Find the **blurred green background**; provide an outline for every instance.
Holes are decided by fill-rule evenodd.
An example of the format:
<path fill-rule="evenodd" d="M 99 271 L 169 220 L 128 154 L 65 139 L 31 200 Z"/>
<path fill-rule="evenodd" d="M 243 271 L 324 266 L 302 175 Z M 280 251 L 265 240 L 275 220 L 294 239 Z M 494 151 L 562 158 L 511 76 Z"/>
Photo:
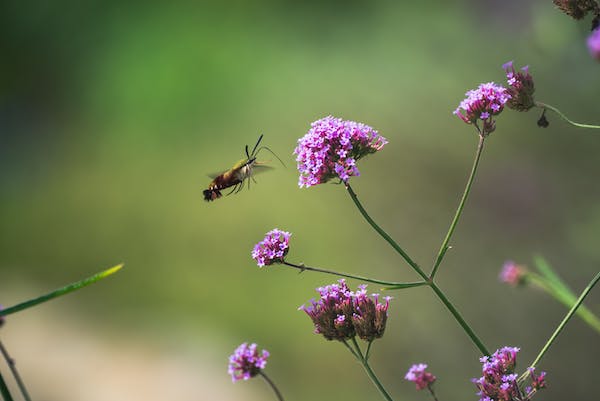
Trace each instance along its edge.
<path fill-rule="evenodd" d="M 390 141 L 383 151 L 360 162 L 361 177 L 351 179 L 354 188 L 370 213 L 422 266 L 430 266 L 456 207 L 470 167 L 477 140 L 475 131 L 451 114 L 467 91 L 488 80 L 504 83 L 503 62 L 514 60 L 517 67 L 528 64 L 535 80 L 537 99 L 556 106 L 576 121 L 600 124 L 600 65 L 589 57 L 584 43 L 589 22 L 577 23 L 554 9 L 550 1 L 459 1 L 453 2 L 333 1 L 127 2 L 111 0 L 35 2 L 5 0 L 0 6 L 0 273 L 0 303 L 10 305 L 124 261 L 125 269 L 119 274 L 78 293 L 10 317 L 1 338 L 17 360 L 34 399 L 56 400 L 157 399 L 198 400 L 273 400 L 270 390 L 260 381 L 231 384 L 226 372 L 228 355 L 243 341 L 256 342 L 272 352 L 267 370 L 289 400 L 379 400 L 378 393 L 342 345 L 314 336 L 311 321 L 296 308 L 316 295 L 313 288 L 333 282 L 334 278 L 275 267 L 259 270 L 249 256 L 253 246 L 274 226 L 293 232 L 289 261 L 392 280 L 415 280 L 416 276 L 361 218 L 342 187 L 333 184 L 299 190 L 292 150 L 311 122 L 329 114 L 370 124 Z M 541 253 L 578 293 L 598 270 L 600 259 L 599 133 L 570 127 L 550 113 L 550 128 L 537 128 L 538 112 L 518 113 L 506 110 L 497 121 L 497 130 L 488 140 L 474 188 L 437 280 L 490 348 L 520 345 L 520 369 L 533 359 L 566 311 L 539 291 L 511 289 L 497 282 L 498 271 L 506 258 L 530 265 L 533 253 Z M 427 399 L 402 378 L 411 363 L 426 362 L 438 377 L 439 400 L 477 399 L 470 378 L 480 375 L 479 353 L 429 289 L 394 292 L 386 336 L 373 346 L 373 368 L 397 400 Z M 537 397 L 544 400 L 593 399 L 600 355 L 599 335 L 575 318 L 539 366 L 548 372 L 549 389 Z M 260 156 L 276 167 L 249 190 L 208 204 L 201 199 L 210 173 L 227 168 L 243 156 L 245 144 L 253 145 L 260 133 L 288 167 L 283 169 L 266 151 Z M 593 292 L 586 304 L 600 313 L 600 291 Z"/>

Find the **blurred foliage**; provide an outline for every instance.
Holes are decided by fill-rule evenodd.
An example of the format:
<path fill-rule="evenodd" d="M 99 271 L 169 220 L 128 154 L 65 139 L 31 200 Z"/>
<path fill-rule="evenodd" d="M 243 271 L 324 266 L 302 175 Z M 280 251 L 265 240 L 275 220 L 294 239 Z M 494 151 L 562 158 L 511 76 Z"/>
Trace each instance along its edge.
<path fill-rule="evenodd" d="M 475 1 L 412 3 L 385 1 L 307 1 L 159 2 L 85 1 L 23 2 L 7 0 L 0 5 L 0 186 L 0 293 L 19 282 L 47 290 L 123 261 L 127 267 L 109 284 L 96 286 L 73 296 L 69 312 L 106 332 L 132 331 L 151 339 L 198 338 L 198 349 L 223 349 L 222 361 L 215 359 L 215 370 L 225 373 L 226 357 L 241 341 L 253 341 L 271 350 L 270 373 L 290 399 L 375 399 L 376 391 L 343 347 L 313 335 L 310 321 L 295 309 L 315 295 L 314 287 L 332 282 L 332 278 L 273 267 L 259 270 L 250 258 L 250 249 L 274 226 L 293 232 L 289 260 L 392 280 L 411 280 L 416 277 L 362 220 L 341 187 L 334 185 L 298 190 L 292 149 L 314 120 L 329 114 L 370 124 L 390 141 L 383 151 L 362 161 L 353 185 L 368 211 L 422 266 L 430 266 L 455 209 L 476 145 L 476 132 L 451 114 L 467 90 L 487 81 L 504 82 L 503 63 L 514 58 L 516 66 L 530 65 L 539 100 L 555 105 L 575 121 L 599 124 L 600 66 L 589 57 L 584 46 L 585 28 L 554 10 L 549 1 Z M 491 349 L 510 344 L 521 346 L 520 367 L 531 361 L 564 314 L 563 307 L 546 307 L 547 298 L 532 291 L 515 292 L 498 284 L 496 276 L 505 258 L 528 264 L 533 253 L 541 253 L 578 293 L 597 270 L 600 253 L 595 241 L 600 233 L 598 172 L 599 134 L 571 127 L 549 114 L 550 128 L 538 129 L 536 111 L 520 114 L 508 111 L 499 117 L 497 130 L 488 140 L 477 180 L 439 277 L 440 283 Z M 387 334 L 373 349 L 373 365 L 392 394 L 406 400 L 421 398 L 402 378 L 411 363 L 426 361 L 438 377 L 437 392 L 442 399 L 476 398 L 469 379 L 479 374 L 478 352 L 427 288 L 394 293 Z M 543 394 L 546 400 L 590 398 L 599 352 L 596 333 L 574 320 L 542 363 L 552 387 Z M 201 201 L 210 173 L 230 167 L 263 132 L 266 144 L 287 164 L 257 178 L 258 185 L 210 204 Z M 598 291 L 589 297 L 588 307 L 600 311 Z M 6 306 L 22 299 L 1 300 Z"/>

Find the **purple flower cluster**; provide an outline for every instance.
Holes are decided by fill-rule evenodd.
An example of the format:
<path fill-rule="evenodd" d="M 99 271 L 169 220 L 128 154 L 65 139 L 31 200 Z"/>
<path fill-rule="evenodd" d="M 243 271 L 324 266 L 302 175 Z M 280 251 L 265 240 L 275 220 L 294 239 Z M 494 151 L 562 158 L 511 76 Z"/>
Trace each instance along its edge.
<path fill-rule="evenodd" d="M 352 293 L 346 284 L 343 278 L 336 283 L 316 289 L 320 296 L 319 301 L 311 300 L 309 306 L 302 305 L 299 309 L 307 313 L 313 322 L 316 334 L 321 334 L 328 340 L 335 340 L 344 341 L 357 336 L 366 341 L 372 341 L 383 336 L 387 320 L 387 312 L 391 297 L 385 297 L 384 302 L 380 302 L 378 294 L 373 294 L 371 299 L 366 292 L 366 285 L 359 285 L 358 290 Z"/>
<path fill-rule="evenodd" d="M 0 316 L 0 327 L 2 327 L 4 325 L 5 321 L 5 316 Z M 2 305 L 0 305 L 0 310 L 4 309 Z"/>
<path fill-rule="evenodd" d="M 536 376 L 533 368 L 527 369 L 531 378 L 531 385 L 522 390 L 519 386 L 518 380 L 518 376 L 515 372 L 516 362 L 516 356 L 520 348 L 512 347 L 503 347 L 495 352 L 491 357 L 485 356 L 479 359 L 483 363 L 482 371 L 483 375 L 478 379 L 472 379 L 479 390 L 480 401 L 529 401 L 536 391 L 546 386 L 545 379 L 545 371 Z"/>
<path fill-rule="evenodd" d="M 297 165 L 300 173 L 299 182 L 300 187 L 308 187 L 327 182 L 331 179 L 336 177 L 346 183 L 351 176 L 359 176 L 360 174 L 355 162 L 368 154 L 373 153 L 383 148 L 387 141 L 384 137 L 380 136 L 373 128 L 364 124 L 328 116 L 312 123 L 311 128 L 306 135 L 298 140 L 298 144 L 293 153 L 297 155 Z"/>
<path fill-rule="evenodd" d="M 533 79 L 529 73 L 529 69 L 528 66 L 523 67 L 519 72 L 515 71 L 512 60 L 502 66 L 506 73 L 508 85 L 507 89 L 510 96 L 510 98 L 506 104 L 507 107 L 519 111 L 527 111 L 536 105 L 533 96 L 535 89 Z"/>
<path fill-rule="evenodd" d="M 251 254 L 253 259 L 255 259 L 259 267 L 267 266 L 276 263 L 282 263 L 289 250 L 289 241 L 291 233 L 275 228 L 267 233 L 262 241 L 255 245 Z"/>
<path fill-rule="evenodd" d="M 505 262 L 500 273 L 499 278 L 500 282 L 506 283 L 512 286 L 516 286 L 525 283 L 526 279 L 526 270 L 521 266 L 510 260 Z"/>
<path fill-rule="evenodd" d="M 426 371 L 428 364 L 414 364 L 405 375 L 405 379 L 409 381 L 414 382 L 417 390 L 422 390 L 432 385 L 436 380 L 436 376 Z"/>
<path fill-rule="evenodd" d="M 600 61 L 600 27 L 597 27 L 591 34 L 588 38 L 587 40 L 587 44 L 589 51 L 593 58 Z"/>
<path fill-rule="evenodd" d="M 269 354 L 268 350 L 263 350 L 260 354 L 257 350 L 257 345 L 255 344 L 248 345 L 247 343 L 242 343 L 230 357 L 229 360 L 228 372 L 231 376 L 233 382 L 240 380 L 247 380 L 257 375 L 260 371 L 260 370 L 265 368 Z"/>
<path fill-rule="evenodd" d="M 492 118 L 502 112 L 504 106 L 511 97 L 507 89 L 492 82 L 482 84 L 475 90 L 471 90 L 466 93 L 466 98 L 462 101 L 454 112 L 461 119 L 468 124 L 473 124 L 479 129 L 481 136 L 486 136 L 495 130 L 495 120 Z M 481 130 L 477 124 L 478 120 L 482 120 L 483 124 Z"/>

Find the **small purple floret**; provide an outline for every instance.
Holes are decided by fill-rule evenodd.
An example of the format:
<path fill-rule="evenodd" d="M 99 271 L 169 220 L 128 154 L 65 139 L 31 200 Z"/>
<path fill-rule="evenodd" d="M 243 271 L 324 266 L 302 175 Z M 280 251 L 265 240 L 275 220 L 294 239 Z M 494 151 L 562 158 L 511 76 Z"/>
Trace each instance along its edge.
<path fill-rule="evenodd" d="M 289 250 L 289 240 L 291 236 L 291 233 L 275 228 L 267 233 L 262 241 L 255 245 L 251 254 L 253 259 L 255 259 L 259 267 L 267 266 L 276 263 L 282 263 Z"/>
<path fill-rule="evenodd" d="M 229 360 L 228 372 L 231 376 L 233 382 L 240 380 L 247 380 L 257 375 L 261 369 L 265 368 L 269 354 L 268 350 L 263 350 L 260 354 L 257 350 L 257 345 L 255 344 L 248 345 L 247 343 L 242 343 L 230 357 Z"/>
<path fill-rule="evenodd" d="M 298 144 L 293 153 L 297 155 L 296 161 L 300 173 L 299 182 L 300 187 L 308 187 L 327 182 L 331 179 L 337 178 L 346 183 L 351 176 L 359 176 L 360 172 L 356 166 L 356 161 L 365 156 L 382 149 L 387 142 L 385 138 L 381 136 L 370 126 L 361 123 L 328 116 L 312 123 L 311 128 L 306 135 L 298 140 Z"/>

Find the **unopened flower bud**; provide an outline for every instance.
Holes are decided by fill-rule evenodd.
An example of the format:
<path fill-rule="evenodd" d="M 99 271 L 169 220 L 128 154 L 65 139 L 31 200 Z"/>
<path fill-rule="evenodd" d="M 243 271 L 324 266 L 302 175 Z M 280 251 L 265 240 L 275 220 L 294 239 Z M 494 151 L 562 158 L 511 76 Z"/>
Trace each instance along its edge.
<path fill-rule="evenodd" d="M 536 105 L 535 104 L 533 96 L 535 89 L 533 79 L 529 73 L 528 66 L 523 67 L 520 72 L 515 71 L 512 61 L 506 63 L 502 66 L 506 73 L 508 85 L 508 91 L 511 97 L 506 104 L 507 107 L 519 111 L 527 111 Z"/>

